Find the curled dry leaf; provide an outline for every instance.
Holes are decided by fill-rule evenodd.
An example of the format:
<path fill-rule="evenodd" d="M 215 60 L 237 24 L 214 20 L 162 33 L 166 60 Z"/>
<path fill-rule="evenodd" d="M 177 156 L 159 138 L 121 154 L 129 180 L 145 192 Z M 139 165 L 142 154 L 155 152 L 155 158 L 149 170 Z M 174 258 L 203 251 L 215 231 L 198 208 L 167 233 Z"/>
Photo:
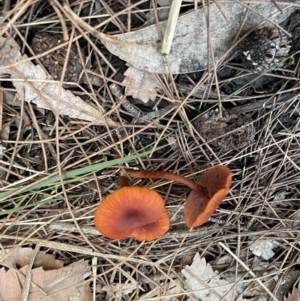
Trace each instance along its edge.
<path fill-rule="evenodd" d="M 74 95 L 60 86 L 59 83 L 52 81 L 51 79 L 39 65 L 34 65 L 26 55 L 21 55 L 18 44 L 11 38 L 0 38 L 0 74 L 10 75 L 12 79 L 12 82 L 21 98 L 28 102 L 33 102 L 40 108 L 48 109 L 61 115 L 66 115 L 73 118 L 90 121 L 99 124 L 116 124 L 112 121 L 103 117 L 103 112 L 98 105 L 97 108 L 88 104 L 78 97 Z"/>

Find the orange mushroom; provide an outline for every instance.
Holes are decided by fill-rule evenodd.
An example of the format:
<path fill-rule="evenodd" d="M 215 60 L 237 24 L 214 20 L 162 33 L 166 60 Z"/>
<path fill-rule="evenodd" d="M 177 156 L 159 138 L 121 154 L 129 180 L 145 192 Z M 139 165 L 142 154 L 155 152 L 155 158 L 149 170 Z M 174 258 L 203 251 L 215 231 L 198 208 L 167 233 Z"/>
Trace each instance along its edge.
<path fill-rule="evenodd" d="M 208 220 L 215 211 L 227 194 L 229 190 L 231 184 L 232 176 L 230 169 L 224 166 L 220 165 L 212 168 L 205 172 L 202 176 L 198 182 L 201 192 L 200 194 L 196 191 L 193 190 L 188 197 L 185 205 L 184 214 L 185 219 L 188 227 L 193 228 L 201 225 L 207 222 Z"/>
<path fill-rule="evenodd" d="M 126 170 L 127 174 L 132 177 L 139 178 L 161 178 L 179 182 L 188 186 L 192 191 L 187 199 L 184 211 L 185 219 L 188 227 L 191 228 L 199 226 L 207 222 L 209 218 L 215 211 L 227 194 L 231 184 L 232 175 L 229 168 L 220 165 L 212 168 L 205 172 L 197 184 L 195 182 L 184 177 L 170 172 L 159 171 L 151 170 L 153 171 L 141 170 Z"/>
<path fill-rule="evenodd" d="M 155 191 L 144 187 L 133 186 L 131 187 L 123 187 L 108 195 L 100 204 L 95 213 L 94 221 L 96 227 L 101 234 L 112 239 L 119 239 L 131 236 L 138 240 L 150 241 L 159 237 L 168 231 L 170 222 L 169 215 L 164 205 L 164 201 L 160 195 Z"/>

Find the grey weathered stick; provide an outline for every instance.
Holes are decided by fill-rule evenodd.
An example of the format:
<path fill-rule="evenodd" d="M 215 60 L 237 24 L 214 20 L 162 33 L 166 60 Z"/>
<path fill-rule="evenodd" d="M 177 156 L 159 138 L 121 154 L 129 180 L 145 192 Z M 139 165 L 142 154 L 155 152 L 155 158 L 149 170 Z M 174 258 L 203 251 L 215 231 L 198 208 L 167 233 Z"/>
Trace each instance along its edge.
<path fill-rule="evenodd" d="M 171 5 L 167 24 L 166 29 L 162 43 L 161 49 L 161 53 L 167 55 L 171 52 L 170 51 L 174 35 L 178 17 L 182 1 L 183 0 L 173 0 Z"/>

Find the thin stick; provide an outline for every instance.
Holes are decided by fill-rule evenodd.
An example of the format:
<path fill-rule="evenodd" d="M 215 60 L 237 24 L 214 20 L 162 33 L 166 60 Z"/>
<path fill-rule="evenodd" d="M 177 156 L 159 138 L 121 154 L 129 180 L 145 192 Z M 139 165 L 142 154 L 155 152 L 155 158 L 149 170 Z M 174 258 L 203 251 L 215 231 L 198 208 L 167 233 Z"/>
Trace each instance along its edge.
<path fill-rule="evenodd" d="M 166 29 L 162 43 L 161 49 L 161 53 L 167 55 L 171 52 L 170 51 L 174 35 L 178 17 L 182 2 L 182 0 L 173 0 L 170 9 L 169 16 L 167 24 Z"/>
<path fill-rule="evenodd" d="M 60 21 L 62 29 L 63 35 L 63 41 L 66 42 L 69 40 L 69 37 L 67 28 L 65 20 L 62 14 L 56 5 L 56 1 L 55 3 L 54 0 L 50 0 L 49 2 L 56 13 Z"/>

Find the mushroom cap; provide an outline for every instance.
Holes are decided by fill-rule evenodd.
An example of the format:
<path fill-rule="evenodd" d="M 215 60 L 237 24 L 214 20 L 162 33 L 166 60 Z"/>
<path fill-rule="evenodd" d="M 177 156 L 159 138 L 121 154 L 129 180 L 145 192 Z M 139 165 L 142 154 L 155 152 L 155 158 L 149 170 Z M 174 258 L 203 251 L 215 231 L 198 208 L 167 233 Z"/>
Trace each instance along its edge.
<path fill-rule="evenodd" d="M 106 197 L 100 204 L 95 213 L 94 221 L 96 227 L 100 233 L 109 238 L 114 239 L 120 239 L 128 236 L 132 236 L 138 240 L 143 240 L 150 241 L 155 239 L 164 234 L 169 229 L 169 216 L 165 208 L 163 198 L 155 191 L 147 188 L 136 186 L 130 187 L 123 187 L 115 191 Z"/>
<path fill-rule="evenodd" d="M 198 183 L 200 189 L 200 193 L 193 190 L 188 197 L 185 207 L 184 212 L 184 216 L 186 221 L 187 227 L 191 228 L 199 226 L 203 224 L 208 221 L 208 220 L 215 211 L 227 194 L 229 190 L 231 183 L 232 179 L 232 175 L 230 169 L 224 166 L 220 165 L 210 169 L 203 174 Z"/>
<path fill-rule="evenodd" d="M 136 228 L 132 231 L 131 236 L 140 241 L 150 241 L 155 239 L 161 236 L 168 231 L 170 222 L 169 212 L 165 209 L 163 213 L 159 219 L 156 222 L 152 223 L 142 226 Z"/>

